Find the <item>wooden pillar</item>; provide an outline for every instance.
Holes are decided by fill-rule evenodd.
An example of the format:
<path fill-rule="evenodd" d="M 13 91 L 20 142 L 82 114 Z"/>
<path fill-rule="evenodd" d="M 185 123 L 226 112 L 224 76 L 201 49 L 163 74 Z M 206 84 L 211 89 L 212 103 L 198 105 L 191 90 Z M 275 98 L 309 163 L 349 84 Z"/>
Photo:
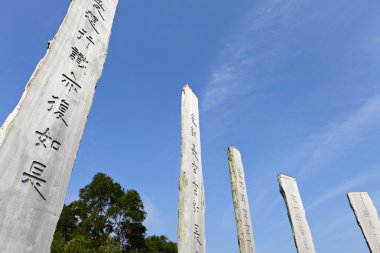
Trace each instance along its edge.
<path fill-rule="evenodd" d="M 295 178 L 293 178 L 283 174 L 279 174 L 278 178 L 280 189 L 281 194 L 283 197 L 287 207 L 289 220 L 291 225 L 292 230 L 295 243 L 298 253 L 315 253 L 314 245 L 311 233 L 306 217 L 305 211 Z"/>
<path fill-rule="evenodd" d="M 179 207 L 178 214 L 179 218 L 178 231 L 178 252 L 183 253 L 206 253 L 205 222 L 205 203 L 201 156 L 200 132 L 200 128 L 198 104 L 198 98 L 187 84 L 182 91 L 181 136 L 181 168 L 179 184 Z"/>
<path fill-rule="evenodd" d="M 363 234 L 366 241 L 368 247 L 371 253 L 380 253 L 380 224 L 378 214 L 376 208 L 367 192 L 351 192 L 347 194 L 350 205 L 355 215 L 358 224 Z"/>
<path fill-rule="evenodd" d="M 251 218 L 247 192 L 246 187 L 245 175 L 241 155 L 239 150 L 234 147 L 228 147 L 228 155 L 229 167 L 233 200 L 235 215 L 235 219 L 237 227 L 239 248 L 239 253 L 255 253 L 255 249 Z"/>
<path fill-rule="evenodd" d="M 0 252 L 20 252 L 24 253 L 33 252 L 50 252 L 50 247 L 53 236 L 65 199 L 67 187 L 87 119 L 92 103 L 97 82 L 101 75 L 106 57 L 117 0 L 73 0 L 66 16 L 58 32 L 50 43 L 48 51 L 35 70 L 26 87 L 21 100 L 2 126 L 0 135 Z"/>

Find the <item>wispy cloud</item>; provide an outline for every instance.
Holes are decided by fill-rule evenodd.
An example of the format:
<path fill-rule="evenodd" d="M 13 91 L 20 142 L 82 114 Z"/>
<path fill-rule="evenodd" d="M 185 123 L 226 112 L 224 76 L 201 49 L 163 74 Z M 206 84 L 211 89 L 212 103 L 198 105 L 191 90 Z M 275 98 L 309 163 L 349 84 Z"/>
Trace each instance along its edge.
<path fill-rule="evenodd" d="M 236 33 L 231 35 L 226 41 L 220 52 L 219 60 L 214 69 L 210 75 L 210 80 L 206 87 L 202 108 L 203 111 L 208 111 L 224 103 L 228 99 L 236 98 L 243 94 L 247 95 L 253 90 L 252 83 L 258 83 L 256 75 L 254 71 L 255 67 L 265 64 L 269 64 L 269 59 L 279 53 L 279 48 L 276 48 L 275 43 L 271 43 L 271 48 L 267 48 L 268 38 L 272 36 L 276 37 L 277 31 L 273 27 L 277 25 L 286 26 L 286 20 L 293 15 L 297 5 L 299 5 L 298 1 L 293 1 L 273 0 L 259 7 L 256 6 L 246 13 L 241 22 L 242 23 Z M 277 43 L 278 47 L 281 44 Z"/>
<path fill-rule="evenodd" d="M 376 95 L 363 103 L 363 105 L 349 115 L 347 119 L 331 127 L 329 131 L 319 136 L 316 146 L 311 152 L 311 157 L 309 162 L 303 167 L 298 176 L 301 177 L 309 175 L 322 164 L 330 159 L 337 154 L 337 151 L 351 147 L 356 143 L 361 141 L 362 137 L 367 135 L 369 128 L 380 125 L 380 95 Z"/>
<path fill-rule="evenodd" d="M 234 67 L 233 68 L 230 64 L 226 64 L 219 67 L 212 74 L 211 80 L 208 85 L 205 95 L 203 106 L 203 110 L 207 111 L 221 103 L 225 100 L 232 91 L 236 89 L 239 83 L 238 76 Z"/>
<path fill-rule="evenodd" d="M 380 164 L 379 164 L 375 166 L 375 168 L 362 174 L 361 176 L 357 176 L 329 190 L 311 203 L 307 207 L 308 210 L 311 210 L 333 199 L 338 196 L 340 197 L 342 195 L 346 193 L 359 186 L 364 185 L 374 180 L 378 180 L 380 176 L 380 169 L 379 171 Z"/>

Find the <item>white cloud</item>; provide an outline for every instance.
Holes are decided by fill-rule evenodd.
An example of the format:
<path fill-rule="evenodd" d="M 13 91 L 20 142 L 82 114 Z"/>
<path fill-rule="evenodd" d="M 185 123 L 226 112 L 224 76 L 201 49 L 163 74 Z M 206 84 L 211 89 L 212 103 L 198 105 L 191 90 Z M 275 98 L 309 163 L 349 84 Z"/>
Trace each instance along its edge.
<path fill-rule="evenodd" d="M 210 80 L 206 86 L 205 95 L 202 106 L 202 110 L 207 111 L 212 109 L 224 103 L 227 99 L 231 99 L 243 95 L 247 95 L 254 89 L 249 85 L 253 83 L 258 84 L 255 80 L 255 66 L 260 66 L 279 53 L 279 49 L 275 45 L 271 44 L 271 48 L 266 48 L 268 36 L 276 32 L 270 27 L 279 24 L 284 25 L 284 20 L 288 19 L 293 13 L 299 3 L 295 1 L 273 0 L 259 7 L 256 6 L 249 11 L 243 19 L 240 28 L 237 29 L 237 33 L 228 38 L 220 53 L 219 61 L 210 75 Z"/>
<path fill-rule="evenodd" d="M 311 153 L 311 159 L 302 169 L 299 173 L 298 177 L 309 175 L 320 165 L 333 157 L 331 156 L 336 156 L 338 150 L 345 149 L 360 141 L 363 136 L 367 135 L 367 130 L 376 125 L 380 124 L 380 94 L 369 99 L 359 108 L 355 111 L 345 120 L 334 126 L 326 133 L 318 137 L 318 141 L 314 149 Z"/>
<path fill-rule="evenodd" d="M 203 106 L 203 110 L 207 111 L 208 110 L 218 105 L 223 102 L 234 89 L 238 88 L 239 83 L 238 82 L 238 77 L 236 72 L 234 68 L 228 64 L 221 66 L 212 73 L 211 81 L 209 83 L 205 95 Z"/>
<path fill-rule="evenodd" d="M 373 169 L 364 173 L 360 176 L 356 176 L 353 178 L 331 189 L 330 189 L 324 194 L 315 200 L 310 204 L 307 207 L 308 210 L 314 209 L 316 207 L 324 203 L 333 199 L 338 196 L 341 197 L 341 195 L 345 194 L 350 191 L 356 187 L 363 185 L 364 185 L 369 182 L 374 180 L 378 180 L 380 176 L 380 164 Z"/>

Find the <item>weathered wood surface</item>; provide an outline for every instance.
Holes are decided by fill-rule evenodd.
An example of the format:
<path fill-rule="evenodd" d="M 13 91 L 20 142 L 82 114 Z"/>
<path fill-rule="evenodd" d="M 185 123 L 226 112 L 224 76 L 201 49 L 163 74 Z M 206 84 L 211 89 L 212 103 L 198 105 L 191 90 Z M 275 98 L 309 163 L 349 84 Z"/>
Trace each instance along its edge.
<path fill-rule="evenodd" d="M 67 187 L 87 118 L 91 107 L 97 82 L 101 75 L 106 56 L 114 16 L 118 0 L 73 0 L 66 16 L 58 32 L 50 44 L 48 51 L 37 67 L 27 85 L 20 102 L 1 127 L 0 140 L 0 252 L 49 252 L 54 231 L 64 203 Z"/>
<path fill-rule="evenodd" d="M 377 211 L 370 197 L 367 192 L 351 192 L 347 194 L 350 205 L 356 217 L 358 224 L 361 229 L 371 253 L 380 253 L 380 223 Z"/>
<path fill-rule="evenodd" d="M 283 197 L 287 207 L 289 220 L 292 228 L 295 243 L 298 253 L 315 253 L 314 243 L 313 242 L 311 233 L 306 217 L 305 211 L 299 191 L 296 180 L 293 178 L 282 174 L 278 176 L 280 191 Z"/>
<path fill-rule="evenodd" d="M 200 129 L 198 103 L 198 99 L 188 85 L 185 85 L 182 91 L 181 135 L 181 167 L 179 185 L 179 207 L 178 214 L 179 218 L 178 229 L 178 252 L 183 253 L 206 253 L 205 222 L 205 204 L 204 189 L 201 158 Z"/>
<path fill-rule="evenodd" d="M 253 233 L 250 211 L 247 192 L 246 187 L 245 175 L 241 155 L 239 150 L 234 147 L 228 147 L 228 155 L 229 167 L 233 200 L 235 215 L 235 219 L 237 227 L 239 248 L 239 253 L 256 253 L 255 249 Z"/>

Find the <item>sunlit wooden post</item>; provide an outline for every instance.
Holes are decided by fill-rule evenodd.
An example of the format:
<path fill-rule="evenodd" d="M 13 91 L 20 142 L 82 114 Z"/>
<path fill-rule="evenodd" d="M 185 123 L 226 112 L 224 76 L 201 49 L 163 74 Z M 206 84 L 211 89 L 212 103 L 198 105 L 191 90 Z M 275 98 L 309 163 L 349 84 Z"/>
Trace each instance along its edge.
<path fill-rule="evenodd" d="M 292 228 L 295 243 L 298 253 L 315 253 L 314 245 L 310 229 L 306 218 L 306 214 L 295 178 L 293 178 L 283 174 L 279 174 L 278 178 L 280 189 L 281 194 L 283 197 L 287 207 L 289 220 Z"/>
<path fill-rule="evenodd" d="M 179 185 L 179 207 L 178 214 L 179 218 L 178 231 L 178 252 L 183 253 L 206 253 L 205 222 L 205 203 L 201 156 L 200 129 L 198 102 L 197 97 L 187 84 L 182 91 L 181 135 L 181 167 Z"/>
<path fill-rule="evenodd" d="M 363 234 L 370 252 L 375 253 L 380 253 L 380 224 L 378 214 L 376 208 L 367 192 L 351 192 L 347 194 L 350 205 L 355 215 L 358 224 Z"/>
<path fill-rule="evenodd" d="M 231 184 L 233 200 L 235 215 L 235 219 L 237 227 L 239 247 L 239 253 L 255 253 L 255 249 L 251 218 L 247 192 L 246 187 L 245 175 L 241 155 L 239 150 L 234 147 L 228 147 L 228 156 Z"/>

